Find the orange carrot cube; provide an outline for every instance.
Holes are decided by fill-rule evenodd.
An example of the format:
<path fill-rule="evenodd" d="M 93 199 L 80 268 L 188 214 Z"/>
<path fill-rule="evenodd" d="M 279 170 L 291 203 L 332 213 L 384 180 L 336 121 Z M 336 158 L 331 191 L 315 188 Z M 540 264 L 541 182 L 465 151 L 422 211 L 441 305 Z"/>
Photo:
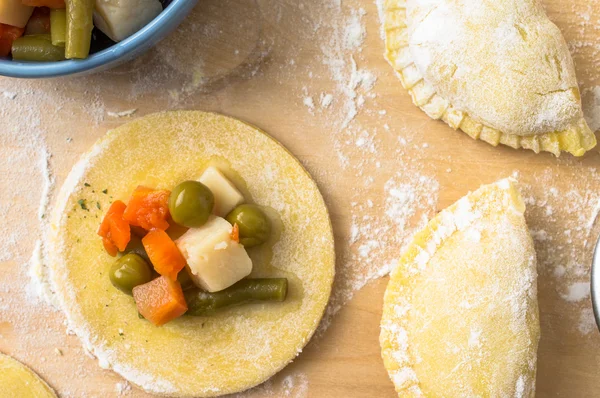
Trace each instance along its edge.
<path fill-rule="evenodd" d="M 168 235 L 165 231 L 158 229 L 154 229 L 147 234 L 142 240 L 146 252 L 156 271 L 160 274 L 173 280 L 177 280 L 177 274 L 186 266 L 186 260 L 173 240 Z"/>
<path fill-rule="evenodd" d="M 148 283 L 134 287 L 133 290 L 133 296 L 138 310 L 141 315 L 156 326 L 160 326 L 183 315 L 188 309 L 181 286 L 178 281 L 161 276 Z"/>
<path fill-rule="evenodd" d="M 123 216 L 126 206 L 122 201 L 117 200 L 111 204 L 97 232 L 102 238 L 104 247 L 109 254 L 114 257 L 118 251 L 124 251 L 131 238 L 130 226 L 123 218 Z"/>
<path fill-rule="evenodd" d="M 124 218 L 133 226 L 137 226 L 143 228 L 148 231 L 155 228 L 162 230 L 166 230 L 169 226 L 167 219 L 169 217 L 168 200 L 171 192 L 167 190 L 156 190 L 142 186 L 138 186 L 131 196 L 124 214 Z"/>

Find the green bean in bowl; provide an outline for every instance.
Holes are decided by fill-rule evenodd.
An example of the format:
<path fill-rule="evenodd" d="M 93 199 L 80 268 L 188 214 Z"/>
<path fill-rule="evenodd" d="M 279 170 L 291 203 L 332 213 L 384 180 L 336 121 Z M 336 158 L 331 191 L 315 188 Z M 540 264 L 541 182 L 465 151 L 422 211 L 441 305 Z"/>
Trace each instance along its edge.
<path fill-rule="evenodd" d="M 169 2 L 154 0 L 1 0 L 0 5 L 0 57 L 10 57 L 15 60 L 24 61 L 52 62 L 67 59 L 85 59 L 91 53 L 100 51 L 131 36 L 155 18 Z"/>

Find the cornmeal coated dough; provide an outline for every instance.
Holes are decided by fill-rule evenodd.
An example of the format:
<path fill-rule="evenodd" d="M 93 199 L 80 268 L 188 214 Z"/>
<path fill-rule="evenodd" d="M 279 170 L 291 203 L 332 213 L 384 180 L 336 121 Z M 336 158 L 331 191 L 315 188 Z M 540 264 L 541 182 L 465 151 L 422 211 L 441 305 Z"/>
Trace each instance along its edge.
<path fill-rule="evenodd" d="M 28 367 L 14 359 L 6 355 L 0 353 L 0 398 L 13 398 L 17 397 L 38 398 L 56 398 L 57 396 L 53 390 L 35 373 Z"/>
<path fill-rule="evenodd" d="M 264 382 L 295 358 L 308 342 L 319 323 L 329 298 L 334 275 L 334 245 L 331 224 L 325 204 L 316 185 L 298 161 L 277 142 L 256 128 L 237 120 L 220 115 L 193 111 L 177 111 L 145 116 L 115 129 L 99 140 L 72 170 L 62 188 L 53 213 L 50 269 L 59 300 L 71 327 L 104 368 L 111 368 L 132 383 L 149 392 L 171 396 L 207 397 L 239 392 Z M 196 179 L 216 160 L 223 162 L 241 177 L 243 183 L 231 176 L 248 200 L 274 210 L 282 221 L 281 235 L 273 247 L 269 267 L 256 260 L 251 277 L 286 277 L 289 281 L 288 297 L 284 303 L 263 303 L 233 307 L 209 317 L 184 316 L 158 328 L 139 317 L 133 299 L 112 286 L 107 272 L 115 260 L 106 253 L 96 232 L 111 199 L 127 201 L 132 191 L 139 185 L 170 190 L 182 181 Z"/>
<path fill-rule="evenodd" d="M 566 43 L 560 31 L 548 18 L 539 0 L 381 0 L 383 4 L 383 25 L 386 41 L 386 57 L 411 95 L 414 103 L 434 119 L 442 119 L 455 129 L 459 128 L 475 139 L 480 139 L 494 145 L 503 144 L 511 147 L 552 152 L 558 157 L 563 150 L 579 157 L 596 145 L 596 138 L 584 119 L 574 65 Z"/>
<path fill-rule="evenodd" d="M 385 293 L 380 341 L 384 363 L 400 397 L 507 397 L 532 398 L 535 394 L 536 360 L 540 331 L 538 310 L 536 258 L 533 243 L 523 215 L 525 207 L 514 181 L 505 179 L 494 184 L 483 186 L 440 213 L 421 231 L 416 235 L 393 272 Z"/>

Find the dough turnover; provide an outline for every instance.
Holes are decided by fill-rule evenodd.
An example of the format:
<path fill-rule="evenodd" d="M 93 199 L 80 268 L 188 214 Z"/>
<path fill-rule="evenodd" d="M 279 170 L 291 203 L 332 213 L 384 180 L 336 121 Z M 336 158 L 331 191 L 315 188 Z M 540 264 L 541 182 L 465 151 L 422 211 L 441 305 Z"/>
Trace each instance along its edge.
<path fill-rule="evenodd" d="M 13 398 L 17 397 L 40 398 L 55 398 L 57 397 L 53 390 L 36 374 L 30 369 L 21 363 L 10 357 L 0 353 L 0 398 Z"/>
<path fill-rule="evenodd" d="M 384 363 L 400 397 L 511 397 L 530 398 L 535 396 L 536 356 L 539 337 L 536 260 L 533 244 L 523 214 L 525 206 L 512 180 L 502 180 L 494 184 L 483 186 L 440 213 L 415 237 L 393 272 L 385 294 L 380 339 Z"/>
<path fill-rule="evenodd" d="M 386 57 L 397 72 L 404 86 L 410 93 L 414 103 L 435 119 L 442 119 L 455 129 L 459 128 L 474 138 L 483 140 L 493 145 L 503 144 L 516 148 L 523 147 L 537 152 L 548 151 L 558 155 L 564 150 L 579 157 L 596 145 L 596 138 L 584 120 L 574 66 L 566 43 L 559 30 L 547 17 L 538 0 L 382 0 L 384 9 L 383 13 L 386 42 Z"/>
<path fill-rule="evenodd" d="M 326 207 L 316 185 L 297 160 L 273 139 L 252 126 L 225 116 L 200 112 L 181 111 L 155 114 L 138 119 L 111 131 L 92 148 L 73 169 L 62 188 L 53 213 L 52 226 L 51 269 L 58 296 L 71 326 L 89 350 L 97 356 L 101 365 L 112 369 L 133 383 L 150 392 L 173 396 L 216 396 L 241 391 L 261 383 L 280 370 L 294 358 L 308 342 L 318 325 L 330 295 L 335 261 L 332 230 Z M 286 302 L 257 304 L 234 307 L 209 317 L 182 317 L 158 328 L 139 318 L 132 298 L 118 291 L 111 285 L 107 273 L 114 259 L 106 253 L 96 233 L 103 212 L 96 205 L 106 210 L 111 199 L 126 200 L 138 184 L 167 190 L 184 180 L 197 179 L 213 161 L 223 162 L 240 176 L 229 175 L 248 201 L 273 209 L 281 219 L 281 235 L 270 252 L 249 249 L 254 265 L 251 277 L 287 277 L 290 283 Z M 85 200 L 88 211 L 81 209 L 79 200 Z"/>

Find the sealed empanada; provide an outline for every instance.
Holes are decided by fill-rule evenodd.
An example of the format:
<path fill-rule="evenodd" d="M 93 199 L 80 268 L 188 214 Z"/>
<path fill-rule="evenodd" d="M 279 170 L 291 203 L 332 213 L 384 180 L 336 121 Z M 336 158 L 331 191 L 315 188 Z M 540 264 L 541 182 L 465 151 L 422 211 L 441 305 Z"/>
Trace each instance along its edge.
<path fill-rule="evenodd" d="M 523 215 L 525 206 L 512 180 L 502 180 L 494 184 L 483 186 L 440 213 L 415 237 L 393 272 L 385 294 L 380 340 L 385 365 L 400 397 L 533 397 L 535 393 L 536 357 L 540 331 L 538 314 L 536 258 L 532 240 Z"/>
<path fill-rule="evenodd" d="M 562 150 L 579 157 L 596 145 L 596 138 L 584 120 L 573 61 L 560 31 L 548 18 L 537 0 L 382 0 L 387 59 L 397 72 L 404 86 L 412 96 L 413 102 L 434 119 L 442 119 L 453 128 L 462 130 L 473 138 L 482 140 L 494 145 L 503 144 L 512 147 L 551 152 L 558 156 Z"/>

